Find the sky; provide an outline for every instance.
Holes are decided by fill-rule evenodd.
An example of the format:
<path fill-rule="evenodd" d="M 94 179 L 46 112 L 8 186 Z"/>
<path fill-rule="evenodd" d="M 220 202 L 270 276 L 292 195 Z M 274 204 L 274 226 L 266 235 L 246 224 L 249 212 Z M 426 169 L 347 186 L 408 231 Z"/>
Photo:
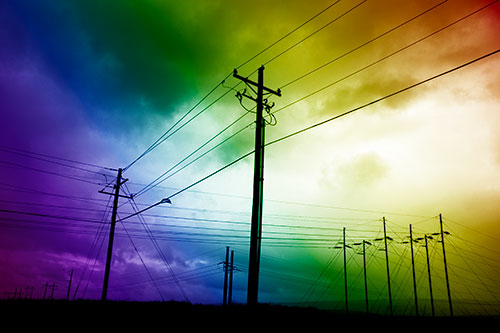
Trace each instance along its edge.
<path fill-rule="evenodd" d="M 110 195 L 97 192 L 111 192 L 119 168 L 125 168 L 122 195 L 134 195 L 135 207 L 127 198 L 119 198 L 118 219 L 170 197 L 173 204 L 162 204 L 117 224 L 108 298 L 124 300 L 174 300 L 213 304 L 221 303 L 226 245 L 235 251 L 234 302 L 245 303 L 253 171 L 253 154 L 190 188 L 186 188 L 254 149 L 254 102 L 246 97 L 239 101 L 235 93 L 256 94 L 232 75 L 233 70 L 256 81 L 256 70 L 263 64 L 265 87 L 281 91 L 281 96 L 266 96 L 274 116 L 267 115 L 266 139 L 268 143 L 379 99 L 376 103 L 265 147 L 263 240 L 259 300 L 278 304 L 307 305 L 342 310 L 344 305 L 343 250 L 338 248 L 345 227 L 350 308 L 364 312 L 363 264 L 359 242 L 371 241 L 366 251 L 370 307 L 373 312 L 388 313 L 386 264 L 383 241 L 383 217 L 387 222 L 388 250 L 394 308 L 398 314 L 414 313 L 409 237 L 409 223 L 419 241 L 414 243 L 420 313 L 430 315 L 430 299 L 423 235 L 432 235 L 428 247 L 438 314 L 448 314 L 442 247 L 439 236 L 439 213 L 443 220 L 451 290 L 457 314 L 499 314 L 500 252 L 496 249 L 500 238 L 500 174 L 499 53 L 482 57 L 500 49 L 500 4 L 496 1 L 463 0 L 253 1 L 93 1 L 4 1 L 0 2 L 0 258 L 0 291 L 5 298 L 20 294 L 42 299 L 46 283 L 56 283 L 55 298 L 66 298 L 70 273 L 74 271 L 70 297 L 98 299 L 101 292 L 112 202 Z M 451 69 L 456 70 L 393 96 L 384 97 Z"/>

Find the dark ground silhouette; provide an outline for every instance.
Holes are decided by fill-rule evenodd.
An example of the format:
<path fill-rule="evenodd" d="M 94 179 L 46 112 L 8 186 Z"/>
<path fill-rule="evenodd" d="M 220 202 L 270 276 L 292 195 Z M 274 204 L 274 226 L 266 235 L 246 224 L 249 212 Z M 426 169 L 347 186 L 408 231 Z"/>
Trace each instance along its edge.
<path fill-rule="evenodd" d="M 211 305 L 200 305 L 178 302 L 75 301 L 70 302 L 59 300 L 48 301 L 36 300 L 5 300 L 0 302 L 1 306 L 0 313 L 4 326 L 12 328 L 5 331 L 16 331 L 20 328 L 52 328 L 67 331 L 87 329 L 118 331 L 122 329 L 137 330 L 141 332 L 158 331 L 173 332 L 195 329 L 213 329 L 234 330 L 257 329 L 262 332 L 272 329 L 291 329 L 310 332 L 316 329 L 355 331 L 362 329 L 385 329 L 401 331 L 414 328 L 428 331 L 437 328 L 463 328 L 472 326 L 478 328 L 492 328 L 488 325 L 500 323 L 500 317 L 425 317 L 369 315 L 358 313 L 345 313 L 318 309 L 261 304 L 252 308 L 242 305 L 221 306 Z"/>

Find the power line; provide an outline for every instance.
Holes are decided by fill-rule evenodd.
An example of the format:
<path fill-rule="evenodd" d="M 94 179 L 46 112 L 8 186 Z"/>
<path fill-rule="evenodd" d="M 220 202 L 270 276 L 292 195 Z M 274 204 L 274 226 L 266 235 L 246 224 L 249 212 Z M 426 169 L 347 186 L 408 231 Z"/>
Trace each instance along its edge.
<path fill-rule="evenodd" d="M 270 59 L 263 64 L 266 65 L 273 61 L 287 52 L 296 47 L 314 35 L 321 31 L 327 27 L 340 19 L 366 2 L 369 0 L 363 0 L 340 15 L 336 17 L 321 27 L 305 37 L 286 49 Z"/>
<path fill-rule="evenodd" d="M 372 101 L 350 110 L 307 127 L 277 139 L 269 142 L 264 145 L 268 146 L 284 140 L 309 130 L 355 112 L 377 103 L 404 92 L 419 86 L 428 82 L 446 75 L 470 65 L 493 55 L 500 52 L 500 48 L 475 59 L 463 64 L 441 73 L 416 83 L 394 92 Z M 312 96 L 312 94 L 307 96 L 308 97 Z"/>
<path fill-rule="evenodd" d="M 470 65 L 500 52 L 500 48 L 496 50 L 475 59 L 446 71 L 426 79 L 418 82 L 389 94 L 355 108 L 307 127 L 269 142 L 264 145 L 267 146 L 277 143 L 327 123 L 360 110 L 394 96 L 399 94 L 446 75 Z M 184 192 L 235 164 L 256 152 L 252 150 L 220 168 L 208 175 L 186 187 L 165 198 L 170 199 Z M 160 204 L 161 202 L 154 204 L 144 210 L 146 210 Z"/>
<path fill-rule="evenodd" d="M 13 148 L 6 148 L 0 145 L 0 150 L 9 153 L 19 155 L 21 156 L 38 160 L 54 164 L 87 172 L 107 176 L 104 173 L 77 166 L 49 159 L 49 158 L 40 157 L 31 154 L 39 154 L 32 152 L 28 153 L 24 151 Z M 103 169 L 112 170 L 111 168 L 103 167 L 93 165 L 89 165 Z M 78 163 L 82 164 L 85 162 L 78 162 L 74 161 L 73 163 Z M 39 155 L 45 156 L 49 156 L 41 154 Z M 55 159 L 57 157 L 51 157 Z M 65 160 L 67 159 L 62 159 Z"/>
<path fill-rule="evenodd" d="M 283 40 L 291 35 L 311 21 L 318 17 L 325 12 L 341 1 L 342 0 L 337 0 L 332 3 L 322 10 L 308 19 L 304 22 L 290 31 L 274 42 L 269 45 L 259 52 L 235 68 L 239 69 L 251 61 Z"/>
<path fill-rule="evenodd" d="M 273 141 L 267 143 L 266 146 L 270 145 L 288 138 L 328 122 L 349 114 L 381 101 L 417 86 L 459 69 L 493 54 L 489 54 L 487 55 L 448 71 L 442 73 L 430 78 L 378 99 L 361 106 L 316 124 Z M 338 82 L 380 62 L 395 54 L 400 52 L 409 47 L 455 24 L 469 17 L 495 3 L 499 0 L 496 0 L 465 16 L 426 36 L 412 43 L 397 51 L 392 53 L 365 67 L 341 79 L 299 99 L 275 111 L 275 113 L 284 109 L 314 95 Z M 188 187 L 177 192 L 170 196 L 169 199 L 179 194 L 205 180 L 254 153 L 254 151 L 248 153 L 204 178 Z M 437 5 L 427 10 L 413 18 L 410 21 L 420 16 L 444 3 L 442 2 Z M 402 24 L 408 23 L 408 21 Z"/>
<path fill-rule="evenodd" d="M 84 218 L 75 217 L 63 216 L 46 214 L 29 212 L 21 211 L 14 210 L 0 209 L 0 213 L 16 214 L 33 216 L 42 217 L 54 218 L 55 219 L 70 220 L 83 222 L 96 223 L 100 224 L 104 223 L 99 220 L 88 219 Z"/>
<path fill-rule="evenodd" d="M 283 85 L 282 85 L 280 89 L 283 89 L 288 86 L 304 78 L 325 67 L 362 48 L 367 45 L 387 35 L 392 32 L 413 21 L 431 11 L 447 2 L 449 0 L 445 0 L 411 18 L 388 30 L 381 34 L 362 44 L 323 64 L 315 68 L 293 80 Z"/>
<path fill-rule="evenodd" d="M 6 151 L 12 153 L 28 156 L 32 155 L 46 157 L 46 158 L 55 159 L 67 162 L 98 168 L 104 169 L 112 171 L 117 171 L 117 169 L 115 169 L 95 164 L 88 163 L 66 158 L 59 157 L 52 155 L 44 154 L 27 150 L 22 149 L 3 145 L 0 145 L 0 150 Z M 37 158 L 33 156 L 32 156 L 31 158 Z"/>
<path fill-rule="evenodd" d="M 233 74 L 229 73 L 223 80 L 218 83 L 199 101 L 192 107 L 181 117 L 166 131 L 152 144 L 141 154 L 124 168 L 124 171 L 128 169 L 137 162 L 157 147 L 172 135 L 186 125 L 191 121 L 216 102 L 221 98 L 224 97 L 227 92 L 217 99 L 211 104 L 205 108 L 200 112 L 178 128 L 174 133 L 168 136 L 167 135 L 182 121 L 219 87 L 228 78 Z"/>
<path fill-rule="evenodd" d="M 316 90 L 311 93 L 288 104 L 274 111 L 273 114 L 275 114 L 312 96 L 326 89 L 371 67 L 401 52 L 421 42 L 458 23 L 483 10 L 499 1 L 496 0 L 462 17 L 431 33 L 385 56 L 355 71 L 321 88 Z M 287 83 L 284 86 L 291 84 L 312 73 L 324 67 L 330 63 L 326 63 L 310 71 L 310 72 Z M 336 61 L 335 59 L 330 62 Z"/>
<path fill-rule="evenodd" d="M 210 104 L 197 114 L 182 125 L 169 135 L 170 132 L 208 97 L 232 75 L 232 71 L 213 88 L 199 101 L 180 118 L 151 145 L 141 154 L 123 169 L 125 171 L 153 150 L 183 127 L 209 108 L 227 94 L 229 90 Z M 240 68 L 268 50 L 301 28 L 305 25 L 325 12 L 339 2 L 341 1 L 338 0 L 316 14 L 277 40 L 269 45 L 259 52 L 236 67 L 236 68 Z M 299 44 L 303 41 L 326 27 L 325 26 L 312 34 L 294 46 L 292 48 Z M 266 62 L 267 64 L 283 54 L 281 54 Z M 347 13 L 347 12 L 328 24 L 329 25 Z M 238 82 L 233 88 L 240 84 L 242 82 Z M 368 1 L 365 0 L 361 3 Z"/>
<path fill-rule="evenodd" d="M 185 301 L 189 302 L 189 299 L 177 278 L 175 273 L 168 259 L 167 259 L 149 227 L 142 216 L 140 216 L 137 205 L 136 206 L 133 198 L 128 200 L 131 206 L 136 213 L 138 215 L 142 225 L 147 234 L 149 239 L 150 239 L 158 253 L 160 257 L 165 264 L 175 282 L 183 297 Z"/>
<path fill-rule="evenodd" d="M 0 164 L 2 164 L 13 167 L 20 168 L 32 171 L 53 175 L 60 177 L 62 177 L 68 179 L 75 180 L 95 185 L 98 185 L 98 183 L 94 182 L 81 178 L 60 173 L 46 170 L 32 167 L 11 162 L 4 161 L 0 161 Z"/>
<path fill-rule="evenodd" d="M 185 161 L 202 149 L 207 145 L 214 140 L 224 132 L 234 125 L 246 116 L 248 113 L 247 111 L 223 129 L 213 136 L 203 144 L 188 155 L 169 169 L 163 173 L 143 188 L 134 194 L 134 197 L 137 197 L 147 192 L 153 188 L 157 186 L 180 171 L 217 148 L 231 139 L 237 135 L 250 126 L 250 124 L 241 129 L 215 146 L 192 161 L 188 163 L 174 173 L 170 175 L 162 180 L 159 180 L 173 170 Z"/>

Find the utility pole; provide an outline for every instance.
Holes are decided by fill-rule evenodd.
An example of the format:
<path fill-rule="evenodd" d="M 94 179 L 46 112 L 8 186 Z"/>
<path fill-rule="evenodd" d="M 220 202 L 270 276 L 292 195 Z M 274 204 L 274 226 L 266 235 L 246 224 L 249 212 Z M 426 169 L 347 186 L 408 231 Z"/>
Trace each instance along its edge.
<path fill-rule="evenodd" d="M 53 284 L 51 286 L 51 300 L 55 299 L 54 298 L 54 292 L 56 285 L 56 284 L 54 281 Z"/>
<path fill-rule="evenodd" d="M 112 216 L 108 246 L 105 270 L 101 300 L 104 301 L 107 299 L 107 294 L 109 279 L 110 269 L 111 265 L 112 253 L 114 237 L 118 204 L 118 200 L 119 196 L 126 197 L 119 194 L 120 186 L 124 184 L 128 179 L 124 179 L 122 182 L 122 172 L 123 170 L 119 167 L 116 183 L 114 186 L 115 191 L 114 194 L 102 191 L 98 192 L 110 195 L 114 195 L 114 201 L 113 205 Z"/>
<path fill-rule="evenodd" d="M 73 268 L 70 273 L 70 277 L 68 287 L 66 300 L 69 301 L 71 287 L 73 274 Z"/>
<path fill-rule="evenodd" d="M 453 317 L 453 310 L 451 296 L 449 282 L 448 272 L 447 267 L 446 255 L 445 248 L 444 235 L 445 233 L 449 234 L 448 233 L 443 231 L 443 229 L 442 214 L 439 214 L 441 240 L 443 252 L 443 256 L 445 273 L 447 290 L 449 304 L 450 316 Z"/>
<path fill-rule="evenodd" d="M 253 193 L 250 244 L 247 301 L 247 305 L 256 305 L 258 301 L 258 291 L 261 244 L 262 222 L 263 200 L 264 153 L 265 135 L 265 120 L 263 116 L 264 107 L 269 110 L 271 107 L 263 102 L 264 91 L 281 97 L 281 90 L 275 91 L 264 86 L 264 65 L 258 69 L 258 83 L 237 74 L 236 68 L 232 76 L 243 81 L 246 85 L 257 87 L 257 99 L 244 94 L 244 96 L 251 99 L 256 102 L 256 124 L 255 147 Z"/>
<path fill-rule="evenodd" d="M 227 296 L 228 282 L 228 278 L 229 258 L 229 246 L 227 246 L 226 249 L 226 254 L 225 261 L 223 265 L 224 271 L 224 277 L 223 296 L 223 304 L 224 306 L 227 305 Z"/>
<path fill-rule="evenodd" d="M 428 276 L 429 286 L 430 297 L 431 305 L 431 309 L 432 315 L 434 318 L 435 314 L 434 304 L 432 288 L 431 274 L 429 257 L 428 244 L 427 238 L 428 239 L 429 238 L 433 239 L 430 236 L 426 235 L 424 236 L 425 242 L 426 255 L 427 263 Z"/>
<path fill-rule="evenodd" d="M 411 259 L 412 265 L 413 281 L 414 295 L 416 316 L 418 317 L 419 315 L 418 303 L 417 290 L 416 280 L 415 267 L 414 258 L 413 241 L 412 230 L 412 226 L 410 223 L 409 227 L 410 235 L 410 239 Z"/>
<path fill-rule="evenodd" d="M 366 244 L 371 245 L 371 243 L 367 241 L 363 240 L 362 244 L 363 246 L 363 259 L 364 279 L 365 297 L 366 313 L 370 312 L 369 311 L 368 290 L 367 285 L 367 280 L 366 261 Z"/>
<path fill-rule="evenodd" d="M 346 244 L 345 233 L 346 229 L 344 226 L 343 231 L 343 254 L 344 272 L 344 276 L 345 296 L 345 312 L 348 313 L 348 291 L 347 280 L 346 253 Z"/>
<path fill-rule="evenodd" d="M 43 298 L 41 299 L 45 300 L 46 299 L 46 295 L 48 287 L 48 283 L 47 281 L 44 285 L 44 289 Z"/>
<path fill-rule="evenodd" d="M 231 250 L 230 263 L 229 265 L 230 269 L 228 292 L 228 302 L 227 300 L 228 305 L 231 305 L 232 303 L 232 289 L 233 281 L 234 263 L 234 250 Z"/>
<path fill-rule="evenodd" d="M 392 300 L 390 278 L 389 260 L 388 255 L 387 237 L 386 230 L 386 221 L 385 217 L 383 217 L 383 221 L 384 241 L 385 246 L 386 266 L 387 271 L 388 289 L 389 305 L 390 315 L 393 315 Z"/>

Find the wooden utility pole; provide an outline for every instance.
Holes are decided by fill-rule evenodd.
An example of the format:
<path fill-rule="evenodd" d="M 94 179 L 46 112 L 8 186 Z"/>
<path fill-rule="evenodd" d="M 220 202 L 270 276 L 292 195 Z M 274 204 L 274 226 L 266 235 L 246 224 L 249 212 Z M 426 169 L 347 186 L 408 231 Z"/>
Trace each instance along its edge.
<path fill-rule="evenodd" d="M 73 268 L 70 273 L 70 277 L 68 285 L 67 295 L 66 300 L 69 301 L 71 287 L 73 274 Z"/>
<path fill-rule="evenodd" d="M 128 179 L 124 179 L 122 182 L 122 172 L 123 170 L 119 167 L 116 183 L 114 186 L 114 194 L 101 191 L 98 192 L 111 195 L 114 195 L 114 199 L 112 212 L 112 216 L 108 246 L 105 270 L 101 300 L 104 301 L 107 299 L 107 294 L 109 279 L 110 269 L 111 265 L 112 253 L 114 237 L 118 204 L 118 200 L 119 196 L 126 197 L 119 194 L 120 186 L 124 184 Z"/>
<path fill-rule="evenodd" d="M 426 255 L 427 263 L 428 276 L 429 286 L 430 297 L 431 305 L 431 309 L 432 315 L 434 318 L 435 314 L 434 303 L 433 296 L 432 285 L 431 276 L 430 263 L 429 259 L 428 242 L 428 238 L 432 238 L 430 236 L 426 235 L 424 236 L 425 242 Z"/>
<path fill-rule="evenodd" d="M 417 318 L 419 315 L 418 303 L 417 290 L 416 279 L 415 266 L 414 259 L 413 240 L 412 230 L 412 226 L 410 223 L 409 227 L 410 235 L 410 239 L 411 259 L 412 264 L 413 282 L 414 295 L 415 307 L 415 311 Z"/>
<path fill-rule="evenodd" d="M 362 244 L 363 246 L 363 262 L 364 278 L 365 298 L 366 313 L 370 312 L 369 311 L 368 291 L 367 282 L 366 260 L 366 244 L 371 245 L 371 243 L 367 241 L 363 240 Z"/>
<path fill-rule="evenodd" d="M 44 285 L 44 289 L 43 298 L 41 299 L 45 300 L 46 299 L 46 295 L 48 287 L 48 283 L 47 281 Z"/>
<path fill-rule="evenodd" d="M 227 305 L 228 278 L 229 260 L 229 246 L 226 247 L 226 252 L 225 261 L 223 265 L 224 272 L 224 276 L 223 295 L 223 304 L 224 306 Z"/>
<path fill-rule="evenodd" d="M 383 221 L 384 241 L 385 246 L 386 266 L 387 273 L 388 289 L 389 305 L 390 315 L 394 314 L 393 313 L 392 302 L 391 288 L 390 279 L 390 271 L 389 267 L 388 250 L 387 242 L 386 225 L 386 221 L 385 217 L 383 217 Z"/>
<path fill-rule="evenodd" d="M 232 291 L 233 281 L 234 263 L 234 250 L 231 250 L 231 253 L 229 266 L 230 268 L 228 292 L 228 299 L 227 304 L 230 305 L 232 304 Z"/>
<path fill-rule="evenodd" d="M 446 282 L 448 298 L 449 304 L 450 316 L 453 317 L 453 310 L 451 296 L 450 289 L 448 272 L 447 267 L 446 255 L 445 248 L 444 234 L 447 233 L 447 234 L 449 233 L 443 231 L 443 229 L 442 214 L 439 214 L 440 228 L 441 239 L 443 254 L 444 266 Z"/>
<path fill-rule="evenodd" d="M 345 312 L 348 313 L 348 294 L 347 275 L 346 256 L 346 244 L 345 233 L 346 229 L 344 226 L 343 231 L 343 253 L 344 273 L 344 277 L 345 297 Z"/>
<path fill-rule="evenodd" d="M 270 106 L 264 104 L 264 91 L 281 97 L 281 90 L 275 91 L 264 86 L 264 65 L 258 69 L 258 83 L 237 74 L 236 68 L 233 74 L 235 78 L 242 80 L 246 85 L 257 87 L 257 97 L 253 98 L 245 94 L 244 96 L 251 99 L 256 102 L 256 122 L 255 145 L 254 173 L 253 188 L 252 216 L 251 223 L 248 283 L 247 300 L 247 305 L 255 305 L 258 301 L 258 288 L 259 278 L 260 260 L 262 225 L 263 199 L 264 154 L 265 136 L 265 120 L 263 116 L 264 107 L 270 110 Z"/>

